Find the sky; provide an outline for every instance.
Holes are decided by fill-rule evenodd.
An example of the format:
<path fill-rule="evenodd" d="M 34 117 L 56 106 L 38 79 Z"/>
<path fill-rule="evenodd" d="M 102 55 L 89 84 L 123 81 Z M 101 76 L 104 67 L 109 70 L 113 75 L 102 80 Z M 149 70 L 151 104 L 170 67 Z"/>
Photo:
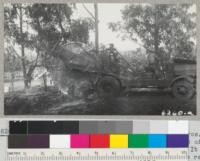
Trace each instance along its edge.
<path fill-rule="evenodd" d="M 117 48 L 118 51 L 130 51 L 135 50 L 139 47 L 141 47 L 139 45 L 132 41 L 127 39 L 126 40 L 122 40 L 121 37 L 118 36 L 118 33 L 114 32 L 113 33 L 111 29 L 109 29 L 108 24 L 111 22 L 115 22 L 122 21 L 122 16 L 121 12 L 128 3 L 100 3 L 98 4 L 99 24 L 99 43 L 101 44 L 108 45 L 112 43 L 114 44 L 115 48 Z M 82 3 L 76 3 L 76 8 L 73 12 L 73 14 L 72 18 L 76 19 L 77 18 L 84 18 L 91 17 L 89 13 L 84 8 Z M 94 14 L 94 4 L 90 3 L 84 3 L 87 8 L 90 12 Z M 94 42 L 95 36 L 94 31 L 91 31 L 90 34 L 90 41 L 93 42 Z M 194 5 L 195 6 L 191 7 L 190 11 L 196 10 L 196 6 Z M 16 50 L 19 51 L 18 47 Z M 19 54 L 22 52 L 18 52 Z M 30 33 L 30 28 L 29 31 Z"/>
<path fill-rule="evenodd" d="M 130 40 L 126 39 L 127 40 L 122 40 L 121 37 L 118 36 L 118 33 L 114 32 L 112 32 L 112 30 L 108 28 L 108 24 L 111 22 L 123 21 L 122 20 L 122 16 L 121 12 L 128 3 L 99 3 L 98 6 L 99 26 L 99 43 L 101 44 L 108 45 L 111 43 L 113 43 L 116 48 L 120 51 L 124 51 L 135 50 L 139 47 L 141 47 L 138 44 Z M 76 11 L 74 11 L 73 16 L 75 18 L 82 18 L 91 17 L 89 13 L 84 9 L 83 4 L 79 3 L 77 3 L 76 6 Z M 90 12 L 94 14 L 94 5 L 90 3 L 85 3 L 85 5 Z M 94 32 L 91 32 L 90 35 L 90 41 L 93 42 L 94 42 L 95 37 Z M 196 6 L 194 4 L 193 7 L 191 7 L 189 12 L 194 12 L 192 11 L 196 10 Z"/>
<path fill-rule="evenodd" d="M 108 3 L 106 4 L 98 4 L 98 8 L 99 24 L 99 43 L 101 44 L 108 45 L 111 43 L 113 43 L 116 48 L 121 51 L 135 50 L 135 49 L 139 47 L 137 44 L 132 41 L 128 40 L 121 41 L 123 40 L 119 37 L 118 38 L 118 33 L 114 32 L 108 28 L 108 24 L 111 22 L 113 22 L 122 21 L 121 12 L 121 11 L 125 6 L 127 4 L 113 3 Z M 87 11 L 84 8 L 82 4 L 76 4 L 77 9 L 74 13 L 73 17 L 75 18 L 80 17 L 80 18 L 91 17 Z M 94 5 L 92 4 L 85 4 L 85 5 L 91 13 L 94 13 Z M 90 41 L 94 42 L 95 37 L 94 32 L 91 32 L 90 35 Z"/>

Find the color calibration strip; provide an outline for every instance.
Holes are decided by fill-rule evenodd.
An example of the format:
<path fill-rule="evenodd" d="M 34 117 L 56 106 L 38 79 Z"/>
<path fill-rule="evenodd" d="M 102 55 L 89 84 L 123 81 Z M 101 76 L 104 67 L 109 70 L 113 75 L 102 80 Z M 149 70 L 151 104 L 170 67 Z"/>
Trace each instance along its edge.
<path fill-rule="evenodd" d="M 185 134 L 166 135 L 164 134 L 90 134 L 92 135 L 87 134 L 83 134 L 61 135 L 53 135 L 37 134 L 32 135 L 9 135 L 8 140 L 8 148 L 187 148 L 189 145 L 189 135 Z"/>
<path fill-rule="evenodd" d="M 155 121 L 59 121 L 55 122 L 51 121 L 34 121 L 10 122 L 10 134 L 8 138 L 8 147 L 11 148 L 183 148 L 188 147 L 189 142 L 189 138 L 188 121 L 160 121 L 153 120 Z"/>

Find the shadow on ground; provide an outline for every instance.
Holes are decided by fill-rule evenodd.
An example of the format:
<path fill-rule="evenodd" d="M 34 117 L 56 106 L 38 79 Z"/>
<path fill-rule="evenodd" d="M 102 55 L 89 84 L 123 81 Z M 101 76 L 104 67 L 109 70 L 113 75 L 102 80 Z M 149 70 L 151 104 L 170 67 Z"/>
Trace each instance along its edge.
<path fill-rule="evenodd" d="M 23 92 L 19 92 L 5 95 L 5 109 L 4 111 L 5 115 L 161 115 L 163 110 L 180 111 L 190 111 L 194 114 L 196 114 L 196 97 L 188 101 L 184 101 L 178 100 L 171 96 L 170 93 L 164 92 L 133 92 L 128 95 L 124 95 L 117 98 L 104 99 L 100 99 L 94 96 L 92 99 L 79 99 L 81 98 L 71 99 L 63 95 L 54 88 L 50 88 L 46 93 L 43 89 L 39 89 L 29 92 L 32 94 L 28 94 Z"/>

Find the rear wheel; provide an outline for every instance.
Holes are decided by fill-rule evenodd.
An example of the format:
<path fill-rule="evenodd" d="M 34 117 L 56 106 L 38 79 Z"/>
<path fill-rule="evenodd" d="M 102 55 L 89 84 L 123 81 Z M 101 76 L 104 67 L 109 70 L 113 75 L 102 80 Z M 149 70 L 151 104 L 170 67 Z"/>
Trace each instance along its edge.
<path fill-rule="evenodd" d="M 172 94 L 177 98 L 182 100 L 186 100 L 190 99 L 194 96 L 195 92 L 195 88 L 194 90 L 193 84 L 186 80 L 177 80 L 172 86 Z"/>
<path fill-rule="evenodd" d="M 119 95 L 121 91 L 121 82 L 116 78 L 112 76 L 106 76 L 101 78 L 97 81 L 96 88 L 98 96 L 106 98 L 119 96 Z"/>

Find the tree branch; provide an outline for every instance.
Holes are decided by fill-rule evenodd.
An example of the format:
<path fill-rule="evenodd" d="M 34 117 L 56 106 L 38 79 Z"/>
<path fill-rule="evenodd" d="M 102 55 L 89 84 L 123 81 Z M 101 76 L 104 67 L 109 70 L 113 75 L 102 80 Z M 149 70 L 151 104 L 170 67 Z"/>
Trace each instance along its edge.
<path fill-rule="evenodd" d="M 93 19 L 95 20 L 95 16 L 91 13 L 85 5 L 83 2 L 82 5 L 84 8 Z"/>

